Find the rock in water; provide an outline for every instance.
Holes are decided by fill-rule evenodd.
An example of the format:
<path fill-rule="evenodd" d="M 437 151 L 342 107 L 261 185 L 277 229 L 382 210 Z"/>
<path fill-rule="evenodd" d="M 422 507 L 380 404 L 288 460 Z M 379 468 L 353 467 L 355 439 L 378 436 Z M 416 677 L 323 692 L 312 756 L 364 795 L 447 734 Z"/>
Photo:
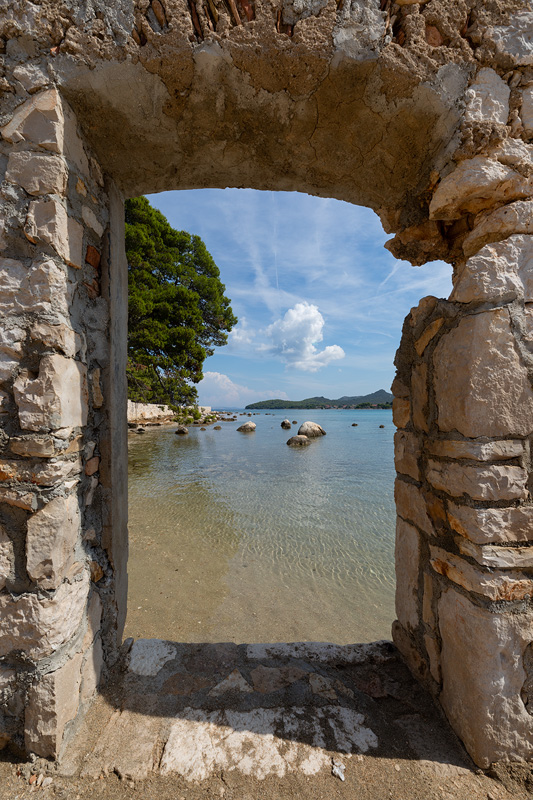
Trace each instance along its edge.
<path fill-rule="evenodd" d="M 297 420 L 293 420 L 292 423 L 292 424 L 296 425 L 294 424 L 297 424 Z"/>
<path fill-rule="evenodd" d="M 237 428 L 237 431 L 242 432 L 254 432 L 256 428 L 256 423 L 251 422 L 247 422 Z"/>
<path fill-rule="evenodd" d="M 285 429 L 289 429 L 291 428 L 291 424 L 289 420 L 288 419 L 284 419 L 281 423 L 281 428 Z"/>
<path fill-rule="evenodd" d="M 222 429 L 220 425 L 216 425 L 215 427 L 214 425 L 214 430 L 220 430 Z"/>
<path fill-rule="evenodd" d="M 311 438 L 326 435 L 326 431 L 318 424 L 314 422 L 310 421 L 305 421 L 300 427 L 298 431 L 298 435 L 302 435 Z"/>
<path fill-rule="evenodd" d="M 175 433 L 177 434 L 184 435 L 189 433 L 189 431 L 187 427 L 183 425 L 179 425 L 176 430 Z"/>
<path fill-rule="evenodd" d="M 287 441 L 287 445 L 295 447 L 306 446 L 310 444 L 310 440 L 307 436 L 298 434 L 292 437 Z"/>

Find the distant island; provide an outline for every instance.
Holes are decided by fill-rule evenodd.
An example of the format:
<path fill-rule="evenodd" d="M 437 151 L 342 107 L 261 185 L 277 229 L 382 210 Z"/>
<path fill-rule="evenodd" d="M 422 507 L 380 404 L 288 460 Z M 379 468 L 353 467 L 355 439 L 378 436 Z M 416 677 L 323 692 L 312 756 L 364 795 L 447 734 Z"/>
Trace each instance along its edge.
<path fill-rule="evenodd" d="M 275 399 L 267 400 L 254 403 L 247 405 L 245 409 L 391 409 L 392 405 L 393 395 L 382 389 L 373 393 L 362 396 L 344 396 L 338 399 L 334 400 L 323 397 L 313 397 L 298 401 Z"/>

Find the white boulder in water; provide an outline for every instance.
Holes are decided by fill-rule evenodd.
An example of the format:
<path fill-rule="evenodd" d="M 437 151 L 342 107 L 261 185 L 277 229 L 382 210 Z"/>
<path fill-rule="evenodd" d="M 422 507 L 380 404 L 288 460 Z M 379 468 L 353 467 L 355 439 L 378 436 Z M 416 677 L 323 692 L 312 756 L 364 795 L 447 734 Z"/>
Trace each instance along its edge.
<path fill-rule="evenodd" d="M 324 435 L 326 435 L 326 431 L 317 423 L 310 421 L 305 421 L 300 427 L 298 431 L 298 435 L 302 435 L 311 438 L 318 437 Z"/>
<path fill-rule="evenodd" d="M 237 428 L 237 431 L 242 432 L 254 432 L 256 428 L 256 423 L 251 422 L 247 422 Z"/>
<path fill-rule="evenodd" d="M 296 435 L 287 440 L 287 445 L 294 447 L 306 446 L 311 443 L 310 439 L 306 436 L 302 435 Z"/>
<path fill-rule="evenodd" d="M 291 428 L 291 424 L 289 420 L 288 419 L 284 419 L 281 423 L 281 428 L 284 429 L 289 429 Z"/>

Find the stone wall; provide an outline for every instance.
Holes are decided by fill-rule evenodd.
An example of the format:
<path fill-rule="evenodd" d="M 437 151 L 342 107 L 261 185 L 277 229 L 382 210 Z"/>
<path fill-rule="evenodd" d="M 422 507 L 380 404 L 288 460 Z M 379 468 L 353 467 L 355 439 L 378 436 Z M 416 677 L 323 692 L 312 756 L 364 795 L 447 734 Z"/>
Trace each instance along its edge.
<path fill-rule="evenodd" d="M 470 153 L 463 153 L 434 191 L 429 206 L 430 217 L 456 233 L 452 245 L 456 253 L 453 293 L 448 301 L 425 297 L 406 319 L 397 359 L 398 373 L 393 385 L 396 432 L 397 574 L 397 615 L 393 638 L 412 668 L 440 700 L 446 714 L 478 765 L 485 767 L 501 759 L 533 758 L 532 650 L 533 628 L 533 525 L 531 445 L 533 430 L 533 201 L 533 147 L 528 119 L 531 72 L 518 58 L 517 68 L 503 78 L 489 68 L 482 69 L 468 88 L 463 138 L 474 137 L 475 127 L 504 125 L 509 134 Z"/>
<path fill-rule="evenodd" d="M 159 421 L 169 421 L 175 417 L 175 413 L 167 405 L 162 405 L 143 403 L 138 403 L 128 400 L 127 407 L 127 418 L 128 422 Z"/>
<path fill-rule="evenodd" d="M 0 642 L 0 744 L 10 740 L 17 748 L 48 757 L 58 756 L 66 732 L 95 692 L 105 659 L 110 664 L 116 656 L 117 635 L 102 639 L 101 629 L 117 631 L 113 568 L 101 538 L 105 519 L 102 505 L 106 488 L 101 482 L 110 425 L 104 411 L 104 376 L 109 368 L 109 308 L 103 273 L 109 270 L 109 187 L 104 188 L 103 174 L 78 129 L 73 111 L 42 72 L 20 67 L 18 75 L 25 88 L 23 100 L 1 129 L 0 161 L 3 167 L 2 200 L 2 257 L 0 261 L 0 287 L 3 319 L 0 346 L 1 413 L 0 500 Z"/>
<path fill-rule="evenodd" d="M 126 345 L 127 281 L 123 231 L 123 196 L 164 189 L 227 186 L 297 190 L 364 204 L 379 212 L 394 254 L 417 265 L 441 257 L 454 265 L 454 292 L 448 301 L 426 298 L 408 317 L 398 355 L 395 384 L 398 614 L 393 637 L 413 670 L 433 692 L 478 765 L 532 757 L 531 695 L 533 661 L 530 439 L 533 427 L 532 136 L 533 130 L 533 13 L 527 0 L 426 0 L 280 3 L 268 0 L 197 3 L 183 0 L 0 1 L 0 310 L 0 746 L 57 759 L 119 649 L 126 611 L 127 505 Z"/>

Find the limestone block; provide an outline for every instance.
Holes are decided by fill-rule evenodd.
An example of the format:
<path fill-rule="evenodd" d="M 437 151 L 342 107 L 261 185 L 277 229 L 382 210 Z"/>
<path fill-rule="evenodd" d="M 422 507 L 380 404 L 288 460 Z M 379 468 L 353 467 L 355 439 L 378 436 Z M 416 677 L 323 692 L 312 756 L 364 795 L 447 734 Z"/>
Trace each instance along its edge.
<path fill-rule="evenodd" d="M 47 85 L 50 81 L 50 80 L 44 68 L 36 64 L 29 64 L 27 65 L 20 65 L 14 68 L 13 73 L 14 78 L 19 81 L 26 90 L 31 93 Z"/>
<path fill-rule="evenodd" d="M 426 348 L 429 343 L 439 331 L 444 321 L 444 318 L 437 318 L 428 326 L 420 337 L 415 341 L 415 349 L 418 355 L 422 356 Z"/>
<path fill-rule="evenodd" d="M 430 546 L 430 562 L 432 567 L 437 573 L 445 576 L 468 591 L 482 595 L 493 601 L 518 601 L 533 596 L 533 581 L 519 572 L 504 572 L 496 570 L 488 572 L 474 566 L 465 560 L 438 547 Z"/>
<path fill-rule="evenodd" d="M 489 159 L 485 156 L 478 156 L 460 162 L 456 168 L 439 183 L 433 195 L 429 208 L 430 218 L 438 220 L 450 220 L 459 219 L 464 212 L 477 213 L 484 209 L 530 196 L 533 188 L 533 182 L 510 167 Z"/>
<path fill-rule="evenodd" d="M 99 684 L 104 664 L 103 651 L 102 644 L 99 636 L 90 647 L 88 653 L 86 654 L 81 674 L 81 691 L 80 700 L 83 704 L 92 698 Z"/>
<path fill-rule="evenodd" d="M 23 437 L 11 437 L 9 445 L 12 452 L 27 457 L 49 457 L 55 455 L 55 447 L 53 438 L 50 436 L 27 436 Z"/>
<path fill-rule="evenodd" d="M 23 349 L 22 343 L 26 335 L 26 330 L 16 325 L 5 322 L 0 332 L 0 352 L 8 356 L 16 357 L 20 357 Z"/>
<path fill-rule="evenodd" d="M 513 459 L 523 457 L 525 450 L 523 441 L 519 440 L 482 441 L 441 439 L 427 441 L 425 446 L 427 451 L 433 455 L 456 459 L 469 459 L 483 462 L 487 461 Z"/>
<path fill-rule="evenodd" d="M 426 432 L 429 430 L 427 418 L 428 391 L 427 388 L 427 364 L 423 363 L 415 366 L 412 371 L 411 383 L 412 395 L 411 401 L 412 409 L 412 417 L 413 425 L 418 429 Z"/>
<path fill-rule="evenodd" d="M 436 297 L 432 296 L 424 296 L 419 302 L 417 306 L 411 308 L 409 316 L 409 323 L 412 328 L 417 328 L 435 309 L 438 301 Z"/>
<path fill-rule="evenodd" d="M 508 569 L 529 569 L 533 568 L 533 546 L 519 547 L 500 547 L 493 545 L 478 545 L 461 536 L 455 538 L 456 545 L 462 554 L 472 557 L 481 565 L 493 568 Z"/>
<path fill-rule="evenodd" d="M 18 360 L 14 360 L 12 356 L 7 355 L 3 353 L 0 353 L 0 382 L 9 381 L 14 375 L 17 368 L 18 368 L 19 362 Z"/>
<path fill-rule="evenodd" d="M 533 19 L 533 11 L 517 11 L 510 15 L 509 24 L 502 26 L 497 26 L 487 31 L 486 36 L 494 42 L 499 52 L 504 53 L 511 57 L 516 64 L 522 66 L 533 65 L 533 45 L 532 41 Z"/>
<path fill-rule="evenodd" d="M 35 431 L 84 426 L 87 420 L 87 406 L 88 400 L 86 367 L 78 362 L 55 354 L 45 356 L 41 359 L 38 378 L 32 380 L 29 376 L 19 375 L 13 386 L 15 398 L 18 410 L 21 429 Z"/>
<path fill-rule="evenodd" d="M 31 328 L 30 335 L 32 340 L 40 341 L 47 346 L 61 350 L 66 357 L 73 357 L 79 349 L 79 337 L 73 329 L 67 325 L 63 324 L 50 324 L 46 322 L 38 322 Z"/>
<path fill-rule="evenodd" d="M 85 205 L 82 208 L 82 217 L 84 221 L 96 234 L 100 238 L 102 237 L 104 232 L 104 228 L 97 218 L 92 209 Z"/>
<path fill-rule="evenodd" d="M 67 724 L 76 717 L 80 701 L 81 666 L 82 658 L 81 653 L 73 656 L 64 665 L 54 672 L 38 678 L 28 692 L 25 722 L 25 745 L 29 751 L 46 758 L 57 758 L 60 754 L 63 737 Z"/>
<path fill-rule="evenodd" d="M 22 263 L 12 259 L 0 258 L 0 289 L 4 313 L 15 312 L 42 312 L 49 313 L 54 309 L 66 315 L 68 309 L 68 303 L 69 293 L 66 274 L 52 259 L 36 260 L 28 269 Z"/>
<path fill-rule="evenodd" d="M 38 200 L 30 202 L 25 228 L 25 233 L 28 239 L 33 243 L 43 242 L 52 246 L 58 254 L 62 258 L 71 266 L 81 268 L 83 264 L 83 226 L 73 218 L 68 216 L 66 209 L 57 197 L 54 196 L 47 200 Z"/>
<path fill-rule="evenodd" d="M 525 143 L 520 139 L 513 139 L 509 138 L 502 141 L 495 147 L 488 151 L 490 156 L 496 158 L 502 163 L 511 166 L 529 166 L 533 160 L 533 146 Z"/>
<path fill-rule="evenodd" d="M 488 465 L 473 466 L 452 462 L 438 462 L 429 458 L 426 476 L 428 481 L 434 488 L 456 497 L 461 497 L 466 493 L 475 500 L 504 500 L 525 499 L 528 495 L 526 486 L 528 478 L 528 472 L 521 467 Z"/>
<path fill-rule="evenodd" d="M 6 584 L 6 581 L 12 571 L 14 560 L 14 554 L 13 545 L 4 527 L 0 524 L 0 590 L 4 588 Z"/>
<path fill-rule="evenodd" d="M 395 455 L 395 465 L 398 472 L 408 475 L 414 479 L 419 481 L 420 476 L 418 464 L 418 459 L 421 453 L 421 448 L 420 441 L 416 434 L 400 430 L 395 433 L 394 439 Z"/>
<path fill-rule="evenodd" d="M 0 596 L 0 658 L 15 650 L 21 650 L 31 658 L 38 659 L 48 656 L 72 638 L 80 626 L 84 615 L 89 585 L 89 578 L 87 572 L 83 572 L 70 582 L 64 582 L 50 598 L 31 593 L 26 593 L 13 597 L 9 594 Z"/>
<path fill-rule="evenodd" d="M 529 137 L 533 136 L 533 86 L 529 86 L 523 90 L 522 97 L 521 118 L 525 133 Z"/>
<path fill-rule="evenodd" d="M 56 155 L 47 155 L 24 151 L 10 153 L 5 178 L 8 182 L 20 185 L 29 195 L 58 194 L 65 194 L 67 179 L 67 172 L 66 165 L 63 159 Z"/>
<path fill-rule="evenodd" d="M 19 141 L 21 137 L 38 145 L 44 149 L 58 153 L 63 152 L 63 140 L 64 118 L 60 95 L 56 89 L 49 89 L 34 95 L 19 107 L 8 124 L 0 128 L 0 132 L 5 140 L 12 142 Z"/>
<path fill-rule="evenodd" d="M 530 759 L 533 754 L 533 718 L 527 711 L 520 695 L 527 677 L 523 661 L 523 653 L 530 641 L 533 627 L 533 615 L 531 611 L 519 614 L 493 613 L 474 604 L 467 598 L 450 588 L 443 593 L 439 603 L 439 623 L 442 642 L 441 662 L 443 689 L 440 699 L 447 716 L 476 764 L 484 768 L 499 760 L 515 760 Z"/>
<path fill-rule="evenodd" d="M 447 516 L 452 529 L 471 541 L 480 544 L 507 542 L 516 542 L 533 541 L 533 506 L 524 506 L 505 508 L 483 508 L 479 509 L 448 502 Z"/>
<path fill-rule="evenodd" d="M 420 555 L 419 533 L 414 527 L 397 517 L 395 551 L 396 579 L 396 593 L 395 602 L 396 614 L 401 625 L 407 629 L 415 629 L 419 623 L 418 582 Z"/>
<path fill-rule="evenodd" d="M 438 408 L 438 425 L 441 431 L 450 432 L 456 430 L 464 436 L 469 438 L 511 436 L 526 436 L 533 430 L 533 395 L 526 367 L 521 362 L 510 324 L 508 312 L 503 308 L 472 315 L 461 319 L 458 326 L 442 337 L 434 352 L 434 383 L 435 397 Z"/>
<path fill-rule="evenodd" d="M 455 280 L 450 300 L 455 302 L 468 303 L 475 301 L 484 301 L 511 300 L 524 297 L 533 297 L 533 236 L 519 234 L 511 236 L 503 241 L 485 245 L 477 254 L 469 258 Z"/>
<path fill-rule="evenodd" d="M 533 201 L 520 200 L 498 208 L 492 212 L 488 212 L 476 220 L 476 226 L 465 238 L 463 244 L 463 251 L 467 257 L 473 255 L 486 244 L 491 242 L 500 241 L 514 234 L 533 234 Z"/>
<path fill-rule="evenodd" d="M 436 628 L 436 618 L 433 608 L 433 604 L 435 593 L 434 580 L 434 576 L 425 570 L 423 578 L 422 618 L 427 630 L 433 635 L 434 635 Z"/>
<path fill-rule="evenodd" d="M 397 513 L 403 519 L 411 522 L 424 532 L 430 535 L 434 535 L 434 530 L 433 525 L 428 515 L 425 500 L 420 489 L 412 484 L 407 483 L 398 479 L 395 482 L 395 498 Z"/>
<path fill-rule="evenodd" d="M 9 505 L 31 511 L 35 511 L 37 508 L 37 497 L 35 493 L 31 492 L 21 491 L 11 487 L 0 486 L 0 503 L 5 503 Z"/>
<path fill-rule="evenodd" d="M 81 472 L 82 468 L 81 457 L 72 460 L 58 459 L 43 462 L 29 463 L 18 460 L 0 459 L 0 481 L 14 481 L 26 483 L 31 483 L 41 486 L 51 486 L 55 484 L 64 482 L 68 478 Z"/>
<path fill-rule="evenodd" d="M 80 533 L 80 513 L 78 499 L 74 494 L 67 497 L 58 497 L 52 500 L 43 508 L 28 518 L 26 545 L 26 562 L 28 575 L 42 589 L 54 589 L 58 587 L 73 562 L 75 549 Z"/>
<path fill-rule="evenodd" d="M 391 392 L 393 393 L 394 397 L 401 398 L 405 399 L 410 397 L 410 392 L 408 387 L 397 377 L 394 378 L 391 388 Z"/>
<path fill-rule="evenodd" d="M 410 420 L 410 401 L 407 399 L 395 397 L 393 400 L 393 423 L 398 428 L 403 428 L 407 426 Z"/>
<path fill-rule="evenodd" d="M 465 92 L 466 109 L 465 114 L 465 120 L 469 122 L 488 122 L 506 125 L 509 114 L 509 106 L 510 90 L 506 82 L 491 68 L 483 68 L 478 73 L 474 82 Z"/>

